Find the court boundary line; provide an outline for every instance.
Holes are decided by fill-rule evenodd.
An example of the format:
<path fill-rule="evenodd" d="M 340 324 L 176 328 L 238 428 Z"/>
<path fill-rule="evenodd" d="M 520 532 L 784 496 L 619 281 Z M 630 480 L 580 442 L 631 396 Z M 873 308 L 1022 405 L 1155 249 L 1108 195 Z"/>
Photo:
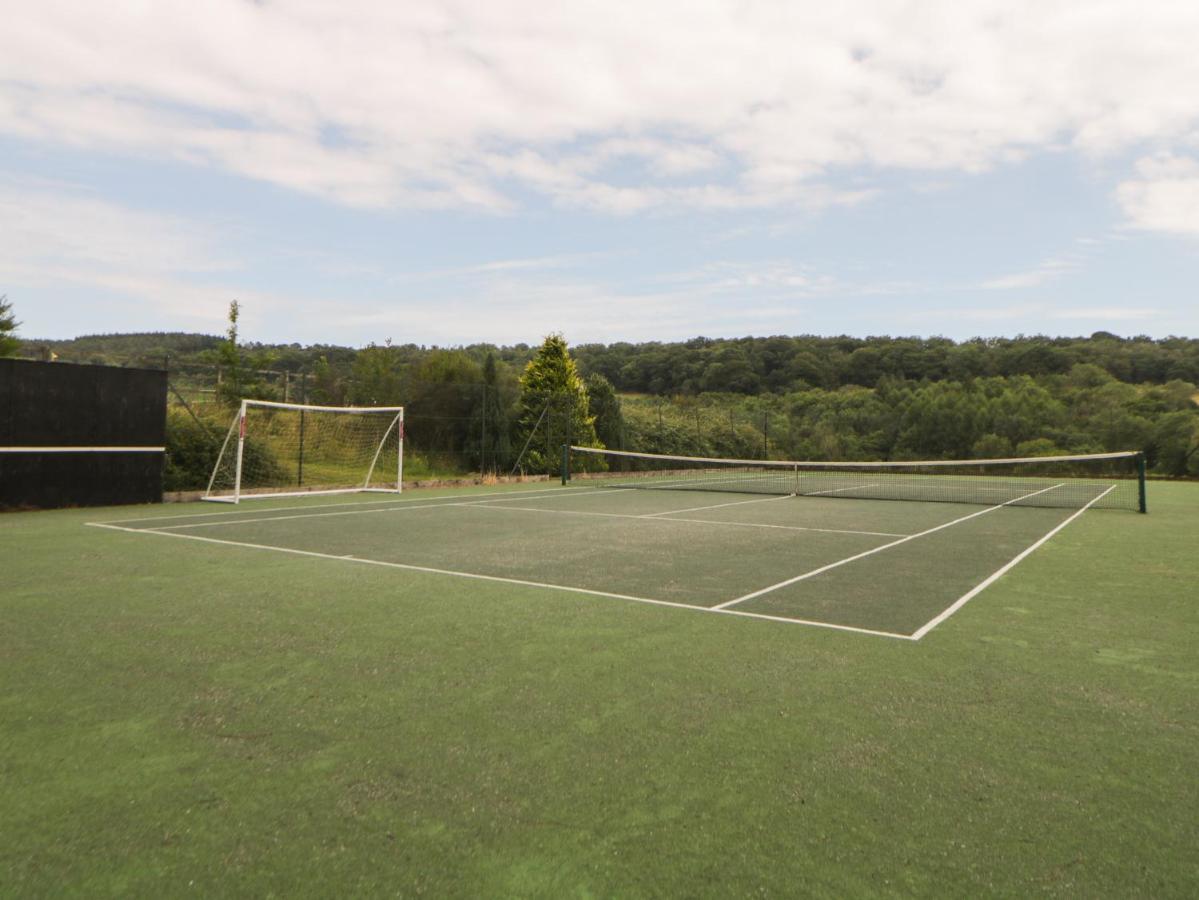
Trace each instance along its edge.
<path fill-rule="evenodd" d="M 794 495 L 783 494 L 745 500 L 726 502 L 708 505 L 648 514 L 644 514 L 643 518 L 653 518 L 680 513 L 691 512 L 742 505 L 775 501 L 779 500 L 792 499 Z"/>
<path fill-rule="evenodd" d="M 578 510 L 546 509 L 514 506 L 488 505 L 468 503 L 453 504 L 458 507 L 473 507 L 495 511 L 510 511 L 545 513 L 557 515 L 612 518 L 740 527 L 765 528 L 795 531 L 808 531 L 824 533 L 847 534 L 880 537 L 902 537 L 907 536 L 899 533 L 891 533 L 822 528 L 811 526 L 799 526 L 765 523 L 699 519 L 693 518 L 668 518 L 669 513 L 644 514 L 628 514 Z M 717 508 L 728 504 L 717 504 L 712 507 L 699 507 L 694 509 Z M 769 499 L 791 499 L 788 495 Z"/>
<path fill-rule="evenodd" d="M 309 512 L 308 509 L 321 509 L 326 507 L 284 507 L 262 512 L 297 510 L 293 515 L 265 516 L 158 526 L 163 529 L 175 529 L 228 526 L 310 518 L 360 515 L 457 506 L 477 506 L 485 508 L 484 504 L 504 502 L 504 497 L 487 500 L 456 500 L 452 497 L 441 498 L 414 498 L 408 502 L 415 505 L 400 506 L 396 501 L 384 507 L 369 502 L 358 504 L 329 504 L 328 506 L 376 507 L 368 509 L 355 508 L 334 512 Z M 118 524 L 131 521 L 157 521 L 153 517 L 146 519 L 112 520 L 103 524 Z M 530 499 L 553 499 L 549 496 Z M 443 499 L 450 502 L 436 502 Z M 420 504 L 421 499 L 427 501 Z"/>
<path fill-rule="evenodd" d="M 869 488 L 880 486 L 880 483 L 871 483 L 873 484 L 858 485 L 826 490 L 801 492 L 801 495 L 806 497 L 819 496 L 841 493 L 857 490 L 865 490 Z"/>
<path fill-rule="evenodd" d="M 301 506 L 297 505 L 254 509 L 254 513 L 283 512 L 297 510 L 317 510 L 330 508 L 376 506 L 398 506 L 403 504 L 455 499 L 453 494 L 436 497 L 408 497 L 345 503 L 341 502 L 314 504 L 310 506 Z M 497 491 L 476 494 L 472 497 L 496 497 L 513 496 L 530 497 L 541 494 L 585 496 L 593 492 L 590 487 L 564 488 L 556 486 L 552 488 L 541 488 L 534 490 Z M 133 517 L 108 521 L 112 524 L 143 521 L 162 521 L 176 519 L 231 517 L 244 511 L 240 509 L 208 512 L 158 516 Z M 314 497 L 321 495 L 313 493 Z"/>
<path fill-rule="evenodd" d="M 299 508 L 294 514 L 261 516 L 231 519 L 226 517 L 215 520 L 134 528 L 134 530 L 180 530 L 281 522 L 322 517 L 336 517 L 447 508 L 473 508 L 640 520 L 672 521 L 685 523 L 770 528 L 884 537 L 900 537 L 900 534 L 824 528 L 677 518 L 667 518 L 676 513 L 772 500 L 791 499 L 789 495 L 774 496 L 747 501 L 739 501 L 651 514 L 627 514 L 574 510 L 544 509 L 497 504 L 503 504 L 514 498 L 505 494 L 495 498 L 484 500 L 456 500 L 451 497 L 441 498 L 427 498 L 429 502 L 381 506 L 370 504 L 329 504 L 333 506 L 373 506 L 367 509 L 356 508 L 330 512 L 313 512 L 308 510 L 323 507 Z M 130 519 L 96 523 L 117 525 L 147 519 Z M 530 499 L 545 500 L 559 495 L 539 496 Z M 275 511 L 286 512 L 295 507 L 282 507 Z M 585 495 L 599 496 L 591 491 Z M 631 487 L 619 491 L 632 491 Z"/>
<path fill-rule="evenodd" d="M 1115 489 L 1117 485 L 1112 485 L 1106 491 L 1094 498 L 1014 557 L 958 599 L 943 611 L 912 633 L 911 640 L 918 641 L 962 608 L 972 599 L 998 580 L 1050 539 L 1079 517 L 1102 498 Z"/>
<path fill-rule="evenodd" d="M 636 602 L 651 605 L 760 620 L 801 625 L 908 641 L 914 641 L 911 635 L 839 624 L 736 610 L 727 610 L 585 588 L 431 567 L 345 555 L 328 554 L 314 551 L 237 541 L 145 528 L 132 528 L 106 522 L 86 522 L 87 526 L 133 534 L 147 534 L 192 541 L 350 563 L 507 584 L 526 587 Z"/>
<path fill-rule="evenodd" d="M 1024 500 L 1063 486 L 1063 482 L 970 514 L 876 547 L 812 570 L 714 606 L 713 609 L 723 610 L 824 573 L 831 570 L 921 537 L 934 533 Z"/>

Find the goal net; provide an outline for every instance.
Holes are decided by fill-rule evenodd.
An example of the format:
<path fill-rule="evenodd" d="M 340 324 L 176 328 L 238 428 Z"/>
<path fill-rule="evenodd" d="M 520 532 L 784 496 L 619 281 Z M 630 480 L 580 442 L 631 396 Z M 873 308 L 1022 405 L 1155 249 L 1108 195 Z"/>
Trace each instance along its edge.
<path fill-rule="evenodd" d="M 244 499 L 362 491 L 400 492 L 401 488 L 403 457 L 403 407 L 329 407 L 249 400 L 243 400 L 226 436 L 203 499 L 236 503 Z"/>

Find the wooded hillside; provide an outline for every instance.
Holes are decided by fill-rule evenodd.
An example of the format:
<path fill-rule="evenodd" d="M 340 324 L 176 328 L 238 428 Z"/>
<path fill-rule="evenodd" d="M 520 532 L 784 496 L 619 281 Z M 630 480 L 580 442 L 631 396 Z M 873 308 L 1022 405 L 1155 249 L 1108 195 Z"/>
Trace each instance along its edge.
<path fill-rule="evenodd" d="M 599 437 L 609 446 L 654 452 L 746 457 L 857 459 L 973 458 L 1144 449 L 1157 475 L 1199 475 L 1199 339 L 1126 337 L 1100 332 L 1085 338 L 1018 337 L 957 342 L 944 338 L 783 336 L 578 346 L 571 350 L 585 378 Z M 322 346 L 243 344 L 237 349 L 246 367 L 260 372 L 244 384 L 248 395 L 294 399 L 299 372 L 305 398 L 316 402 L 407 405 L 413 446 L 431 471 L 507 471 L 519 450 L 519 377 L 536 347 L 475 345 L 452 349 L 416 345 Z M 222 338 L 207 335 L 160 333 L 88 336 L 69 341 L 25 341 L 26 356 L 52 351 L 64 360 L 171 367 L 176 382 L 199 390 L 217 378 Z"/>

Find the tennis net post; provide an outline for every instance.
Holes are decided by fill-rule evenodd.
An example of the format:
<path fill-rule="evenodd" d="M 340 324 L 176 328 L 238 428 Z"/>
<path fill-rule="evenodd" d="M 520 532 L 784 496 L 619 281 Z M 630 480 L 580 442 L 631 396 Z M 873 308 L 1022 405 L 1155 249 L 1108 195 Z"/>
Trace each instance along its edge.
<path fill-rule="evenodd" d="M 1146 472 L 1146 460 L 1144 452 L 1137 452 L 1136 462 L 1136 466 L 1138 485 L 1138 501 L 1140 513 L 1147 513 Z"/>

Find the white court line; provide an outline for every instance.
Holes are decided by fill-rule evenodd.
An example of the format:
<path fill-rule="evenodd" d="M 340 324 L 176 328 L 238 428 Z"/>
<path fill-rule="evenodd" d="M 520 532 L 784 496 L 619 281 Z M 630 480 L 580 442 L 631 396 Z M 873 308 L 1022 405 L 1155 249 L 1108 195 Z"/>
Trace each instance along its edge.
<path fill-rule="evenodd" d="M 700 613 L 714 613 L 768 621 L 797 624 L 846 632 L 858 633 L 903 640 L 912 640 L 911 636 L 902 634 L 823 622 L 733 610 L 727 610 L 563 585 L 384 561 L 228 540 L 142 528 L 129 528 L 109 523 L 85 523 L 89 526 L 135 534 L 147 534 L 315 558 L 335 560 L 341 562 L 376 566 L 542 589 L 589 595 L 688 610 Z"/>
<path fill-rule="evenodd" d="M 779 495 L 768 497 L 737 501 L 666 511 L 650 514 L 645 514 L 643 518 L 651 518 L 675 514 L 727 507 L 748 504 L 767 502 L 788 499 L 792 499 L 792 495 Z"/>
<path fill-rule="evenodd" d="M 297 510 L 294 514 L 282 516 L 264 516 L 159 526 L 163 529 L 176 529 L 212 527 L 324 517 L 334 517 L 406 511 L 424 509 L 470 505 L 481 507 L 485 504 L 503 502 L 511 497 L 502 494 L 499 499 L 485 500 L 456 500 L 452 496 L 427 498 L 425 503 L 417 503 L 418 497 L 408 501 L 409 505 L 401 506 L 394 502 L 387 506 L 379 508 L 363 509 L 358 507 L 377 505 L 368 503 L 356 504 L 329 504 L 338 507 L 350 506 L 355 508 L 338 512 L 310 512 L 311 507 L 284 507 L 262 512 Z M 146 519 L 114 520 L 106 524 L 120 524 L 131 521 L 160 521 L 153 517 Z M 530 499 L 542 500 L 554 498 L 539 496 Z M 315 507 L 321 510 L 328 507 Z M 179 517 L 160 517 L 164 519 Z"/>
<path fill-rule="evenodd" d="M 496 499 L 484 500 L 454 500 L 450 497 L 429 499 L 427 503 L 398 506 L 394 503 L 386 507 L 366 509 L 355 508 L 336 512 L 310 512 L 305 507 L 290 515 L 277 515 L 160 525 L 157 530 L 178 530 L 290 521 L 322 517 L 336 517 L 456 507 L 468 507 L 496 510 L 508 510 L 582 516 L 688 522 L 699 524 L 725 525 L 894 537 L 902 536 L 897 534 L 851 530 L 691 519 L 670 519 L 662 517 L 675 512 L 683 512 L 765 501 L 760 499 L 640 515 L 534 508 L 505 505 L 510 501 L 518 498 L 505 494 Z M 97 524 L 119 525 L 131 521 L 147 521 L 143 519 L 129 519 Z M 332 504 L 339 507 L 344 506 L 361 507 L 369 504 Z M 764 500 L 790 499 L 785 496 L 772 497 Z M 553 499 L 553 497 L 539 496 L 536 500 Z M 286 511 L 296 507 L 284 507 L 277 511 Z"/>
<path fill-rule="evenodd" d="M 789 530 L 888 537 L 900 537 L 907 536 L 902 534 L 775 524 L 687 518 L 664 518 L 664 513 L 648 514 L 628 514 L 573 510 L 565 510 L 523 507 L 506 505 L 486 506 L 482 504 L 461 503 L 452 505 L 459 507 L 473 507 L 495 511 L 504 511 L 508 510 L 574 516 L 597 517 L 697 524 Z"/>
<path fill-rule="evenodd" d="M 629 486 L 639 489 L 652 490 L 682 490 L 698 492 L 725 492 L 725 488 L 720 486 L 737 485 L 736 492 L 745 492 L 737 489 L 744 483 L 744 478 L 728 478 L 708 479 L 689 477 L 666 478 L 655 476 L 652 472 L 640 479 L 633 477 L 627 478 L 622 475 L 612 476 L 616 480 L 605 483 L 601 481 L 595 486 L 602 489 L 625 489 Z"/>
<path fill-rule="evenodd" d="M 950 606 L 916 631 L 911 636 L 913 640 L 919 640 L 928 633 L 960 609 L 968 602 L 988 587 L 1086 511 L 1094 504 L 1115 489 L 1116 485 L 1112 485 L 1028 547 L 1007 563 L 957 600 Z"/>
<path fill-rule="evenodd" d="M 832 563 L 739 597 L 718 605 L 713 609 L 725 609 L 738 604 L 799 582 L 860 559 L 969 520 L 1064 485 L 1064 482 L 1039 490 L 934 527 L 899 539 Z"/>
<path fill-rule="evenodd" d="M 801 491 L 801 496 L 814 496 L 832 494 L 857 490 L 864 490 L 873 487 L 880 486 L 881 483 L 872 483 L 874 484 L 857 485 L 849 487 L 819 491 L 815 491 L 809 492 L 805 491 Z"/>
<path fill-rule="evenodd" d="M 158 453 L 165 452 L 165 446 L 130 446 L 113 445 L 109 446 L 0 446 L 0 453 L 11 454 L 36 454 L 59 453 L 69 454 L 88 453 Z"/>
<path fill-rule="evenodd" d="M 457 499 L 454 494 L 437 497 L 406 497 L 402 499 L 393 499 L 357 502 L 341 502 L 303 506 L 294 505 L 283 507 L 255 508 L 254 513 L 303 510 L 315 510 L 344 507 L 391 506 L 439 500 L 452 500 Z M 585 496 L 595 491 L 590 487 L 571 488 L 559 487 L 524 491 L 519 489 L 506 491 L 500 491 L 470 495 L 472 498 L 485 497 L 508 497 L 514 499 L 537 496 L 541 494 Z M 110 520 L 112 524 L 142 521 L 162 521 L 180 519 L 230 517 L 248 512 L 242 508 L 215 512 L 126 518 L 117 520 Z M 551 497 L 537 497 L 537 499 L 548 499 Z"/>

